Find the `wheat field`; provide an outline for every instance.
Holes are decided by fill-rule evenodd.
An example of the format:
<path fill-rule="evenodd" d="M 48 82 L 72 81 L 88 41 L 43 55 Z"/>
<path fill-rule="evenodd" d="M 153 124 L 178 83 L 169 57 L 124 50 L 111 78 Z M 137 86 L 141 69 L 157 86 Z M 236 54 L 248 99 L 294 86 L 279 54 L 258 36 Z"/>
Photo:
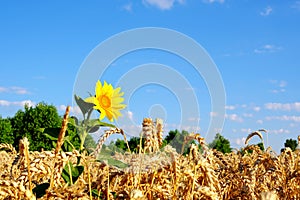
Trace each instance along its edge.
<path fill-rule="evenodd" d="M 204 139 L 198 134 L 192 133 L 185 137 L 183 146 L 194 139 L 202 148 L 202 152 L 196 144 L 190 144 L 190 151 L 188 155 L 178 154 L 175 149 L 168 145 L 162 148 L 162 136 L 163 126 L 162 121 L 158 120 L 154 124 L 150 118 L 145 118 L 142 125 L 142 135 L 145 139 L 144 147 L 140 144 L 139 152 L 114 153 L 101 159 L 101 150 L 105 141 L 111 134 L 122 134 L 129 149 L 126 137 L 122 129 L 115 128 L 105 131 L 93 153 L 89 155 L 84 150 L 81 154 L 77 149 L 72 152 L 65 152 L 61 151 L 68 118 L 68 108 L 63 121 L 56 148 L 51 151 L 34 152 L 29 150 L 29 143 L 26 137 L 20 140 L 18 153 L 11 144 L 0 144 L 0 184 L 0 199 L 27 199 L 31 200 L 38 199 L 132 199 L 210 199 L 214 200 L 223 199 L 261 199 L 265 200 L 286 199 L 300 199 L 300 150 L 293 152 L 288 148 L 279 155 L 275 154 L 270 147 L 266 151 L 262 151 L 257 145 L 248 145 L 249 140 L 256 135 L 263 140 L 263 136 L 259 131 L 252 133 L 247 137 L 244 148 L 229 154 L 225 154 L 208 148 Z M 123 166 L 108 164 L 109 160 L 121 162 Z M 78 171 L 73 172 L 70 167 L 77 166 Z M 64 176 L 66 171 L 70 171 L 69 176 Z M 81 173 L 77 172 L 81 169 Z"/>
<path fill-rule="evenodd" d="M 92 156 L 81 154 L 77 151 L 55 153 L 55 151 L 33 152 L 26 150 L 26 140 L 20 142 L 20 151 L 18 152 L 10 145 L 1 143 L 0 160 L 0 199 L 37 199 L 34 189 L 37 184 L 50 183 L 50 187 L 45 191 L 45 195 L 38 199 L 214 199 L 300 199 L 300 151 L 292 152 L 289 148 L 277 156 L 269 147 L 266 151 L 262 151 L 256 146 L 245 146 L 244 153 L 237 151 L 226 155 L 214 150 L 208 149 L 203 153 L 199 153 L 197 145 L 192 145 L 189 155 L 184 156 L 178 153 L 170 146 L 150 153 L 135 153 L 115 154 L 114 158 L 126 163 L 127 167 L 122 169 L 108 165 L 105 161 L 99 162 Z M 70 161 L 75 165 L 78 157 L 85 170 L 76 182 L 71 185 L 66 183 L 61 177 L 61 173 L 66 163 Z"/>

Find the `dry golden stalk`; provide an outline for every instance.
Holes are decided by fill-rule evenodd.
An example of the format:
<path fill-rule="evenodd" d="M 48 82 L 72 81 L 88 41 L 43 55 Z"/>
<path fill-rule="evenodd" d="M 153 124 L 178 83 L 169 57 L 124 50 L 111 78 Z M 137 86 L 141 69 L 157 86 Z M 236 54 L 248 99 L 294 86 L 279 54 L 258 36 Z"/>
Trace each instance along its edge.
<path fill-rule="evenodd" d="M 259 132 L 261 131 L 254 131 L 256 132 L 251 132 L 253 133 L 249 134 L 245 141 L 245 145 L 248 145 L 249 140 L 254 136 L 257 135 L 262 141 L 263 143 L 263 137 L 261 133 Z"/>
<path fill-rule="evenodd" d="M 198 150 L 199 150 L 197 145 L 193 144 L 191 144 L 190 149 L 190 159 L 192 160 L 196 160 L 198 157 Z"/>
<path fill-rule="evenodd" d="M 133 189 L 130 193 L 130 199 L 135 200 L 141 199 L 145 199 L 145 198 L 142 191 L 141 191 L 137 189 Z"/>
<path fill-rule="evenodd" d="M 277 196 L 276 192 L 272 191 L 273 192 L 262 192 L 260 195 L 261 200 L 278 200 L 278 196 Z"/>
<path fill-rule="evenodd" d="M 144 152 L 149 151 L 147 152 L 152 152 L 154 145 L 153 143 L 158 141 L 154 141 L 153 138 L 153 129 L 154 127 L 153 122 L 151 118 L 145 118 L 143 119 L 142 128 L 142 137 L 145 136 L 144 151 Z"/>
<path fill-rule="evenodd" d="M 297 151 L 300 151 L 300 134 L 298 137 L 298 144 L 296 148 Z"/>
<path fill-rule="evenodd" d="M 30 166 L 29 149 L 29 142 L 27 138 L 26 137 L 20 140 L 20 147 L 19 145 L 20 153 L 21 154 L 23 155 L 25 159 L 25 163 L 27 166 L 27 173 L 29 184 L 29 190 L 32 194 L 32 184 L 31 175 Z"/>
<path fill-rule="evenodd" d="M 175 153 L 171 153 L 172 170 L 174 174 L 173 181 L 173 189 L 172 193 L 173 195 L 173 199 L 177 199 L 177 193 L 176 195 L 177 190 L 180 173 L 178 159 L 177 155 Z"/>
<path fill-rule="evenodd" d="M 102 136 L 98 142 L 98 143 L 95 150 L 92 154 L 96 157 L 101 151 L 103 145 L 109 136 L 113 134 L 119 134 L 123 135 L 125 141 L 130 152 L 130 150 L 129 145 L 125 134 L 123 130 L 118 128 L 111 128 L 110 130 L 106 130 L 103 136 Z"/>
<path fill-rule="evenodd" d="M 9 144 L 4 143 L 0 144 L 0 149 L 5 149 L 11 151 L 14 155 L 18 153 L 16 152 L 15 148 L 11 145 L 13 144 Z"/>
<path fill-rule="evenodd" d="M 62 123 L 62 125 L 58 138 L 56 146 L 55 153 L 56 154 L 60 151 L 62 144 L 63 146 L 65 133 L 66 132 L 68 125 L 68 118 L 70 110 L 70 106 L 67 106 L 64 116 Z"/>
<path fill-rule="evenodd" d="M 144 152 L 148 151 L 151 152 L 152 134 L 152 129 L 153 123 L 151 118 L 144 118 L 143 120 L 142 127 L 143 125 L 142 133 L 142 137 L 145 136 L 145 141 L 144 148 L 145 148 Z"/>
<path fill-rule="evenodd" d="M 163 120 L 158 118 L 156 120 L 156 128 L 158 141 L 159 147 L 161 147 L 163 143 Z"/>
<path fill-rule="evenodd" d="M 201 146 L 204 152 L 204 153 L 208 151 L 208 148 L 205 142 L 205 139 L 202 137 L 201 137 L 199 133 L 192 133 L 190 134 L 184 138 L 184 142 L 182 147 L 182 151 L 181 154 L 183 153 L 184 147 L 186 144 L 193 140 L 197 140 L 198 142 Z"/>

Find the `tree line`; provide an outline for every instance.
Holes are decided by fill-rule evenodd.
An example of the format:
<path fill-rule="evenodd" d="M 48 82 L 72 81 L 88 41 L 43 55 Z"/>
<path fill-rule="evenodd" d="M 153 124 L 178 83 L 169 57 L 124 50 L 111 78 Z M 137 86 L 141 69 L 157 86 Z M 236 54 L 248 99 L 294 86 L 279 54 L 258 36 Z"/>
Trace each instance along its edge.
<path fill-rule="evenodd" d="M 59 129 L 61 126 L 62 118 L 59 114 L 55 106 L 41 102 L 34 107 L 24 106 L 24 110 L 20 110 L 12 117 L 2 118 L 0 115 L 0 143 L 12 144 L 18 150 L 19 140 L 25 137 L 27 137 L 30 143 L 30 150 L 34 151 L 49 150 L 53 149 L 55 145 L 52 138 L 47 134 L 45 133 L 45 129 L 51 129 L 55 128 Z M 189 134 L 187 131 L 171 130 L 163 141 L 163 146 L 170 144 L 179 154 L 183 150 L 184 155 L 188 153 L 190 144 L 196 142 L 192 141 L 185 145 L 183 149 L 182 148 L 185 136 Z M 230 153 L 232 150 L 229 140 L 225 138 L 220 134 L 216 134 L 215 138 L 209 145 L 209 147 L 224 153 Z M 68 124 L 67 135 L 72 143 L 72 148 L 79 149 L 80 144 L 80 140 L 75 127 L 70 124 Z M 111 150 L 122 151 L 127 151 L 127 146 L 124 140 L 118 139 L 105 146 Z M 131 152 L 138 152 L 138 148 L 140 143 L 140 137 L 133 137 L 128 141 Z M 289 147 L 294 151 L 298 144 L 297 140 L 291 139 L 287 139 L 283 147 Z M 92 149 L 96 147 L 96 143 L 89 134 L 85 143 L 86 149 Z M 258 146 L 263 150 L 263 144 L 259 142 Z M 141 144 L 145 144 L 143 140 Z"/>

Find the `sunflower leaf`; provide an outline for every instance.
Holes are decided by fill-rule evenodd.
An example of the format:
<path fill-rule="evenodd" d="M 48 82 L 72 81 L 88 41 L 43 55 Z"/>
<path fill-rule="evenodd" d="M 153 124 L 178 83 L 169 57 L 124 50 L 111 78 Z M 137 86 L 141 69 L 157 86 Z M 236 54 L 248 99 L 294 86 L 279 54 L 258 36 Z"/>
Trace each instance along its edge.
<path fill-rule="evenodd" d="M 115 125 L 109 123 L 103 122 L 98 119 L 93 119 L 88 121 L 88 125 L 91 129 L 92 128 L 96 126 L 101 127 L 110 127 L 115 128 Z"/>
<path fill-rule="evenodd" d="M 100 155 L 98 156 L 96 161 L 99 162 L 104 162 L 108 164 L 109 165 L 116 167 L 120 169 L 123 169 L 129 167 L 129 165 L 113 158 L 109 155 Z"/>
<path fill-rule="evenodd" d="M 78 179 L 79 177 L 83 172 L 84 171 L 84 167 L 82 166 L 72 166 L 74 165 L 70 162 L 68 162 L 65 166 L 62 172 L 62 174 L 61 174 L 66 183 L 68 183 L 70 185 L 74 184 Z M 71 178 L 72 176 L 72 180 Z"/>
<path fill-rule="evenodd" d="M 93 133 L 99 130 L 100 126 L 98 125 L 91 127 L 88 132 L 91 133 Z"/>
<path fill-rule="evenodd" d="M 84 116 L 87 113 L 92 109 L 93 109 L 94 104 L 92 103 L 85 102 L 83 99 L 76 95 L 74 95 L 75 99 L 76 102 Z"/>
<path fill-rule="evenodd" d="M 41 198 L 46 194 L 46 190 L 49 188 L 50 184 L 48 183 L 42 183 L 44 184 L 40 184 L 36 186 L 33 190 L 33 192 L 36 196 L 37 198 Z"/>

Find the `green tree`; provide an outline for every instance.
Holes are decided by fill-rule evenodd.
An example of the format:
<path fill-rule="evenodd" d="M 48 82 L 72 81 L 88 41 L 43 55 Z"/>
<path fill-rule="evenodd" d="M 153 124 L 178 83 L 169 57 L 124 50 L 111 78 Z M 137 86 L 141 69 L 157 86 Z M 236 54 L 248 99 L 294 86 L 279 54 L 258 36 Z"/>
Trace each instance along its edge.
<path fill-rule="evenodd" d="M 263 151 L 265 150 L 264 145 L 262 142 L 261 142 L 256 145 L 260 147 L 259 148 Z"/>
<path fill-rule="evenodd" d="M 210 148 L 215 149 L 223 153 L 229 153 L 231 152 L 230 141 L 225 138 L 220 134 L 218 132 L 215 137 L 213 141 L 209 145 Z"/>
<path fill-rule="evenodd" d="M 43 103 L 39 103 L 34 107 L 30 107 L 27 105 L 24 106 L 24 111 L 20 110 L 17 112 L 13 118 L 11 118 L 11 123 L 14 135 L 14 146 L 18 149 L 19 140 L 26 136 L 30 143 L 30 150 L 34 151 L 43 149 L 47 150 L 51 150 L 53 148 L 51 140 L 45 136 L 41 129 L 42 128 L 53 128 L 61 126 L 61 119 L 58 114 L 56 107 Z"/>
<path fill-rule="evenodd" d="M 95 141 L 91 135 L 89 134 L 88 134 L 85 140 L 84 145 L 88 152 L 91 153 L 93 152 L 97 145 Z M 80 140 L 78 136 L 78 142 L 79 140 L 78 146 L 78 150 L 80 146 Z"/>
<path fill-rule="evenodd" d="M 188 134 L 188 132 L 184 130 L 180 131 L 176 129 L 177 130 L 171 130 L 165 138 L 163 143 L 165 144 L 169 144 L 174 148 L 175 148 L 178 153 L 181 153 L 183 145 L 184 145 L 184 139 Z M 187 154 L 189 151 L 189 144 L 193 143 L 192 142 L 192 141 L 187 144 L 186 143 L 183 150 L 183 154 Z"/>
<path fill-rule="evenodd" d="M 0 143 L 2 143 L 13 144 L 14 140 L 13 132 L 11 124 L 9 119 L 3 119 L 0 115 Z"/>
<path fill-rule="evenodd" d="M 132 152 L 139 152 L 138 146 L 140 146 L 140 137 L 132 137 L 128 142 L 129 147 Z M 144 148 L 145 138 L 142 138 L 141 145 L 142 143 L 142 148 Z M 127 150 L 127 145 L 126 148 Z"/>
<path fill-rule="evenodd" d="M 126 144 L 124 140 L 117 139 L 115 143 L 115 145 L 117 148 L 123 150 L 121 151 L 126 151 L 127 147 L 126 148 Z"/>
<path fill-rule="evenodd" d="M 284 147 L 287 148 L 287 147 L 291 148 L 292 151 L 295 151 L 297 147 L 298 143 L 297 140 L 291 139 L 287 139 L 285 143 L 284 142 Z M 281 153 L 283 150 L 285 149 L 281 149 Z"/>

